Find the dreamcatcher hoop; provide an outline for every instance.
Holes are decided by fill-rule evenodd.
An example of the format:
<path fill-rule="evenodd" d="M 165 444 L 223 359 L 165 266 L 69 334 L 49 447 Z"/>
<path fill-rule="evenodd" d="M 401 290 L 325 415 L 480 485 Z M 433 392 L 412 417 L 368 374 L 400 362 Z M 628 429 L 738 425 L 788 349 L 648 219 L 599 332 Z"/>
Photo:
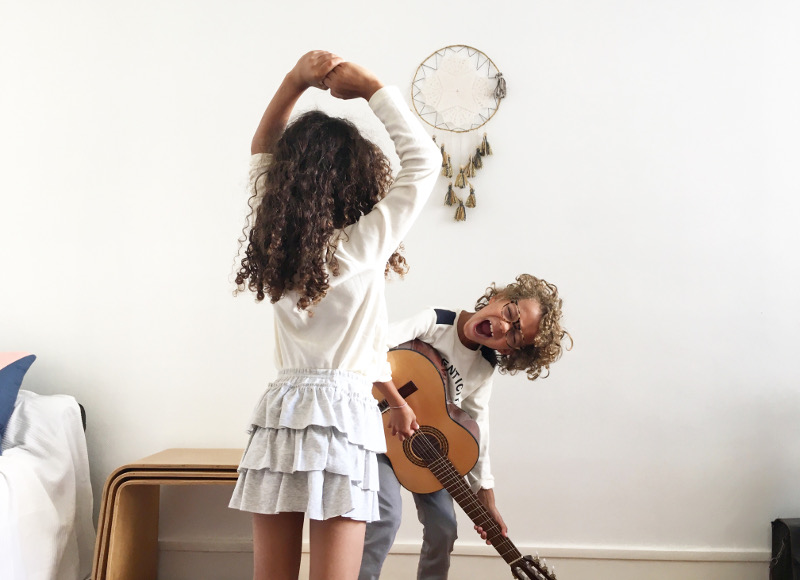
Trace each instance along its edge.
<path fill-rule="evenodd" d="M 450 45 L 434 52 L 419 65 L 412 82 L 412 104 L 419 117 L 435 129 L 457 133 L 463 133 L 475 130 L 486 124 L 498 110 L 500 101 L 505 95 L 505 83 L 495 63 L 482 51 L 468 45 Z"/>
<path fill-rule="evenodd" d="M 482 137 L 465 135 L 484 126 L 497 112 L 501 99 L 506 97 L 506 81 L 494 62 L 482 51 L 466 45 L 450 45 L 434 52 L 419 65 L 412 82 L 412 102 L 417 115 L 435 130 L 433 137 L 442 153 L 442 166 L 441 175 L 449 180 L 443 205 L 456 208 L 454 217 L 455 221 L 466 221 L 467 208 L 475 208 L 477 204 L 476 188 L 473 182 L 477 172 L 483 167 L 483 158 L 493 154 L 485 132 Z M 469 191 L 465 201 L 460 197 L 457 190 Z M 436 131 L 444 131 L 439 136 L 438 142 Z"/>

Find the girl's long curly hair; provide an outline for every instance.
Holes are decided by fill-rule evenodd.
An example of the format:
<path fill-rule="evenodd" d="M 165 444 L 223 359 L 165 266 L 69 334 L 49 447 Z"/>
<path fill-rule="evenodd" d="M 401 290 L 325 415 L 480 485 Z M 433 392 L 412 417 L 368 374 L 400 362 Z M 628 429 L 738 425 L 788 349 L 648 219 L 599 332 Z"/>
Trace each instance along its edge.
<path fill-rule="evenodd" d="M 534 276 L 522 273 L 516 279 L 516 283 L 512 283 L 500 289 L 496 288 L 494 283 L 488 287 L 484 295 L 477 302 L 475 308 L 477 312 L 485 307 L 494 296 L 508 300 L 517 300 L 532 299 L 540 304 L 542 317 L 533 344 L 520 349 L 515 349 L 508 355 L 498 355 L 498 364 L 501 373 L 507 373 L 512 375 L 521 370 L 526 371 L 527 379 L 548 378 L 550 365 L 559 359 L 563 352 L 562 340 L 566 337 L 571 341 L 567 350 L 571 350 L 573 345 L 571 335 L 561 326 L 562 310 L 562 302 L 556 286 Z"/>
<path fill-rule="evenodd" d="M 272 164 L 253 180 L 253 191 L 250 200 L 252 211 L 240 242 L 240 249 L 246 243 L 246 249 L 235 278 L 238 292 L 246 288 L 255 293 L 258 302 L 268 295 L 271 303 L 278 302 L 289 290 L 298 292 L 298 309 L 308 310 L 325 296 L 329 288 L 329 273 L 335 276 L 340 272 L 336 255 L 337 231 L 354 223 L 384 197 L 392 181 L 391 164 L 379 147 L 363 137 L 355 125 L 344 119 L 332 117 L 320 111 L 310 111 L 296 118 L 286 129 L 274 148 Z M 394 271 L 402 276 L 409 269 L 400 252 L 402 246 L 390 257 L 384 274 Z"/>

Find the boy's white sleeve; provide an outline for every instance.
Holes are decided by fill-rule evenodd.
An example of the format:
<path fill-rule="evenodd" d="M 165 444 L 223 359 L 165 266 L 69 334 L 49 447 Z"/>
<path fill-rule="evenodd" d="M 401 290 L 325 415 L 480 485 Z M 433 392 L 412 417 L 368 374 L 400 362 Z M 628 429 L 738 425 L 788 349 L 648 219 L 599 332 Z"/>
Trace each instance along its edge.
<path fill-rule="evenodd" d="M 419 339 L 426 342 L 431 342 L 436 328 L 436 311 L 432 308 L 427 308 L 417 314 L 402 320 L 396 322 L 390 323 L 387 338 L 387 347 L 392 348 L 406 342 L 415 339 Z"/>
<path fill-rule="evenodd" d="M 479 454 L 477 463 L 467 475 L 468 482 L 473 491 L 477 492 L 480 488 L 489 489 L 494 488 L 494 478 L 491 472 L 489 453 L 489 401 L 491 394 L 493 377 L 491 375 L 484 383 L 468 396 L 463 399 L 460 406 L 465 411 L 477 422 L 480 430 Z"/>

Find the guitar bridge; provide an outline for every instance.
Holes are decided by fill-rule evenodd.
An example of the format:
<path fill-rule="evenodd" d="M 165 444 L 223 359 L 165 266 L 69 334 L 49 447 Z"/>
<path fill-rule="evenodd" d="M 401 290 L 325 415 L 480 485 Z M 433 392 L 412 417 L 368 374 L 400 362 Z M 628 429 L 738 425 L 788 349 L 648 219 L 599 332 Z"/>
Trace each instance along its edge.
<path fill-rule="evenodd" d="M 408 397 L 419 389 L 412 381 L 408 381 L 408 382 L 398 389 L 398 392 L 405 401 Z M 379 410 L 382 414 L 389 410 L 389 403 L 384 399 L 378 403 Z"/>

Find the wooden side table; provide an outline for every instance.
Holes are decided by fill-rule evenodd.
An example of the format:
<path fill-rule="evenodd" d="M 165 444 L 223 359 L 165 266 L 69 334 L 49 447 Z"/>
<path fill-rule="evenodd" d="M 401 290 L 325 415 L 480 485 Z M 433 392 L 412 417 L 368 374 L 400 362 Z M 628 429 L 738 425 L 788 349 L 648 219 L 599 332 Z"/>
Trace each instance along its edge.
<path fill-rule="evenodd" d="M 163 451 L 118 468 L 109 475 L 104 486 L 99 517 L 92 576 L 92 580 L 156 580 L 158 564 L 158 541 L 160 485 L 233 485 L 238 477 L 237 470 L 243 449 L 197 449 L 175 448 Z"/>

